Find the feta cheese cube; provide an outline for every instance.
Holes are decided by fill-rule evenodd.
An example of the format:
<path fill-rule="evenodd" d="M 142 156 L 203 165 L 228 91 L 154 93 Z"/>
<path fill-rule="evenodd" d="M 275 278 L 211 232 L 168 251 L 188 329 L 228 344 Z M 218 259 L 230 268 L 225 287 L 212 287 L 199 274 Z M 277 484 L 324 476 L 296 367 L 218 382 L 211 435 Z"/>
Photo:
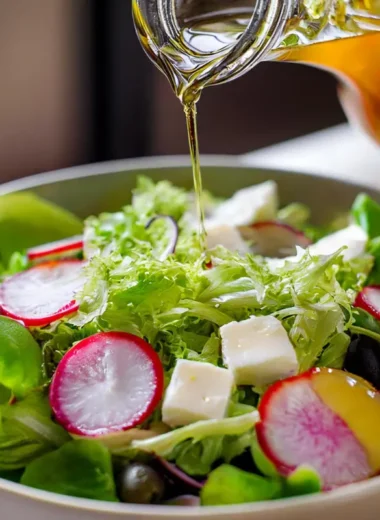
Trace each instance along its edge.
<path fill-rule="evenodd" d="M 163 421 L 172 427 L 187 425 L 200 420 L 215 419 L 221 419 L 225 417 L 229 400 L 234 383 L 233 376 L 229 370 L 215 366 L 211 364 L 186 360 L 178 360 L 173 372 L 171 380 L 166 392 L 162 409 Z"/>
<path fill-rule="evenodd" d="M 258 221 L 273 220 L 276 216 L 278 207 L 277 186 L 274 181 L 269 181 L 237 191 L 230 199 L 218 205 L 210 221 L 219 224 L 226 224 L 232 226 L 243 226 L 251 224 Z"/>
<path fill-rule="evenodd" d="M 296 374 L 299 366 L 294 348 L 288 337 L 287 333 L 279 320 L 273 316 L 258 317 L 252 316 L 248 320 L 230 323 L 221 327 L 220 332 L 222 340 L 222 350 L 225 364 L 234 374 L 235 384 L 240 385 L 263 386 Z"/>
<path fill-rule="evenodd" d="M 249 252 L 249 248 L 248 246 L 241 236 L 237 228 L 226 224 L 222 224 L 218 225 L 211 225 L 206 227 L 207 235 L 207 248 L 211 249 L 219 245 L 220 245 L 231 251 L 235 251 L 242 254 L 245 254 Z"/>
<path fill-rule="evenodd" d="M 331 234 L 321 239 L 309 247 L 309 251 L 311 255 L 315 256 L 332 254 L 342 247 L 347 245 L 347 249 L 343 251 L 343 258 L 347 261 L 356 257 L 364 253 L 368 237 L 365 231 L 358 225 L 353 224 L 348 227 Z"/>

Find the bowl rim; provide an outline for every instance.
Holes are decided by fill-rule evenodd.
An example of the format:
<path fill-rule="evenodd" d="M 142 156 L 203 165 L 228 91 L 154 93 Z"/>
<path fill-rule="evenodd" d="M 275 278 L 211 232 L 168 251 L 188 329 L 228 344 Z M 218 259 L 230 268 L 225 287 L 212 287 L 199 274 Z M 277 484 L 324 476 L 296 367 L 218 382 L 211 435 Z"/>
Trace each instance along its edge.
<path fill-rule="evenodd" d="M 380 475 L 372 479 L 348 485 L 326 493 L 237 505 L 224 506 L 193 507 L 154 505 L 143 505 L 101 501 L 68 496 L 36 489 L 0 478 L 0 491 L 7 492 L 13 495 L 61 507 L 82 511 L 112 514 L 116 516 L 129 515 L 140 517 L 175 518 L 182 516 L 189 518 L 206 517 L 217 515 L 229 519 L 230 515 L 264 512 L 270 514 L 279 510 L 290 511 L 303 506 L 315 506 L 322 507 L 355 501 L 358 496 L 363 500 L 375 493 L 380 493 Z M 0 186 L 0 195 L 25 190 L 72 179 L 111 174 L 119 172 L 145 169 L 182 168 L 191 166 L 189 157 L 185 155 L 175 155 L 115 160 L 82 165 L 46 172 L 7 182 Z M 202 166 L 247 169 L 307 176 L 316 179 L 324 179 L 339 184 L 351 185 L 363 190 L 379 191 L 378 189 L 356 183 L 351 179 L 344 179 L 286 169 L 248 165 L 239 156 L 221 155 L 202 155 L 201 160 Z"/>
<path fill-rule="evenodd" d="M 158 519 L 169 518 L 176 519 L 182 515 L 188 518 L 202 517 L 207 518 L 217 515 L 228 520 L 235 515 L 250 513 L 275 513 L 280 510 L 286 513 L 303 506 L 317 506 L 321 509 L 330 506 L 335 506 L 355 502 L 357 498 L 364 500 L 368 497 L 380 493 L 380 476 L 368 480 L 348 485 L 332 491 L 310 495 L 280 499 L 276 500 L 225 506 L 190 507 L 176 506 L 128 504 L 117 502 L 109 502 L 68 496 L 32 488 L 27 486 L 0 478 L 0 491 L 10 492 L 12 495 L 69 509 L 74 509 L 84 512 L 106 513 L 118 516 L 131 514 L 135 518 L 144 517 L 148 515 L 152 518 L 157 517 Z"/>
<path fill-rule="evenodd" d="M 18 191 L 26 190 L 63 181 L 92 176 L 105 175 L 126 171 L 142 170 L 149 169 L 154 170 L 192 167 L 188 155 L 169 155 L 167 156 L 155 156 L 107 161 L 80 165 L 44 172 L 13 180 L 0 184 L 0 195 Z M 324 173 L 310 173 L 296 169 L 288 168 L 280 168 L 251 163 L 247 164 L 244 155 L 238 155 L 206 154 L 201 156 L 201 167 L 216 167 L 269 172 L 306 176 L 315 180 L 323 179 L 334 184 L 340 184 L 354 186 L 362 190 L 369 190 L 380 192 L 378 188 L 356 182 L 351 178 L 344 178 L 332 175 L 328 176 Z"/>
<path fill-rule="evenodd" d="M 106 175 L 124 171 L 129 171 L 147 169 L 157 170 L 163 168 L 178 168 L 191 167 L 191 163 L 188 155 L 172 155 L 168 156 L 156 156 L 122 159 L 79 165 L 40 173 L 17 179 L 8 181 L 0 185 L 0 195 L 16 191 L 29 189 L 61 181 L 72 180 L 91 176 Z M 202 166 L 211 167 L 223 167 L 250 169 L 256 169 L 272 171 L 283 171 L 276 168 L 267 168 L 263 167 L 247 166 L 239 156 L 223 155 L 201 155 Z"/>

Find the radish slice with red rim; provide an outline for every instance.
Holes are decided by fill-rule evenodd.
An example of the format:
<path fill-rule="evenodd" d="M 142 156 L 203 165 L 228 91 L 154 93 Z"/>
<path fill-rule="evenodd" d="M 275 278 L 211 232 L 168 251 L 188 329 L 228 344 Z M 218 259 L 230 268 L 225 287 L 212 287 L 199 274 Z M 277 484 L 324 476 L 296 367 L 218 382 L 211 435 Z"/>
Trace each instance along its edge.
<path fill-rule="evenodd" d="M 6 279 L 0 286 L 0 310 L 2 314 L 23 322 L 25 326 L 42 326 L 47 325 L 66 316 L 74 313 L 78 310 L 79 306 L 75 299 L 75 294 L 82 288 L 84 283 L 83 271 L 84 262 L 77 260 L 63 260 L 44 263 Z"/>
<path fill-rule="evenodd" d="M 179 229 L 177 223 L 171 216 L 165 215 L 158 215 L 151 218 L 146 225 L 145 228 L 148 229 L 156 222 L 160 220 L 165 221 L 167 228 L 168 243 L 165 249 L 159 255 L 159 260 L 164 261 L 169 255 L 174 253 L 177 244 L 179 233 Z"/>
<path fill-rule="evenodd" d="M 361 385 L 368 385 L 348 374 L 338 370 L 314 368 L 303 374 L 273 384 L 261 399 L 258 409 L 261 421 L 256 424 L 257 439 L 264 453 L 275 465 L 280 474 L 287 476 L 299 466 L 304 464 L 312 467 L 319 473 L 325 490 L 366 479 L 375 474 L 376 469 L 371 467 L 366 446 L 362 445 L 346 422 L 326 400 L 326 392 L 340 392 L 342 414 L 350 413 L 350 402 L 354 415 L 357 411 L 355 399 L 362 390 Z M 378 400 L 372 407 L 362 407 L 357 421 L 370 420 L 374 409 L 380 408 Z M 366 394 L 369 386 L 364 388 L 367 400 L 378 399 L 371 393 Z M 350 401 L 344 398 L 343 383 L 349 393 Z M 326 386 L 328 377 L 331 377 L 331 387 Z"/>
<path fill-rule="evenodd" d="M 54 257 L 64 257 L 73 256 L 79 253 L 83 250 L 83 239 L 82 235 L 79 235 L 37 246 L 30 248 L 27 252 L 28 260 L 32 262 L 45 261 Z"/>
<path fill-rule="evenodd" d="M 380 320 L 380 286 L 366 286 L 357 296 L 354 305 L 359 308 L 362 308 L 376 318 Z"/>
<path fill-rule="evenodd" d="M 129 429 L 141 424 L 151 415 L 162 398 L 164 385 L 164 374 L 161 362 L 157 354 L 149 344 L 139 337 L 124 332 L 105 332 L 93 335 L 79 342 L 65 354 L 58 366 L 53 378 L 50 390 L 50 403 L 57 421 L 71 434 L 95 437 Z"/>
<path fill-rule="evenodd" d="M 239 231 L 244 239 L 252 242 L 252 253 L 267 257 L 281 258 L 294 255 L 296 254 L 296 245 L 304 248 L 308 247 L 312 242 L 300 231 L 287 224 L 274 221 L 257 222 L 250 226 L 245 226 L 239 227 Z"/>

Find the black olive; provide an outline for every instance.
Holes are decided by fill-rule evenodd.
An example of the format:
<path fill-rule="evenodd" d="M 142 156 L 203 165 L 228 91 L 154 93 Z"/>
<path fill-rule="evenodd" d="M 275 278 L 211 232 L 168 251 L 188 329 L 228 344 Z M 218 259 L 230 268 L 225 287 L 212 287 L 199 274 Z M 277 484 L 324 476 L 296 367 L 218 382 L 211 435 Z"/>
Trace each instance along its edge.
<path fill-rule="evenodd" d="M 121 469 L 117 479 L 117 485 L 119 497 L 122 502 L 141 504 L 159 503 L 163 497 L 165 489 L 164 482 L 157 472 L 148 465 L 140 463 L 133 463 Z"/>
<path fill-rule="evenodd" d="M 380 390 L 380 343 L 373 339 L 362 335 L 358 335 L 353 337 L 346 354 L 343 368 L 347 371 L 359 376 L 371 383 L 376 389 Z"/>

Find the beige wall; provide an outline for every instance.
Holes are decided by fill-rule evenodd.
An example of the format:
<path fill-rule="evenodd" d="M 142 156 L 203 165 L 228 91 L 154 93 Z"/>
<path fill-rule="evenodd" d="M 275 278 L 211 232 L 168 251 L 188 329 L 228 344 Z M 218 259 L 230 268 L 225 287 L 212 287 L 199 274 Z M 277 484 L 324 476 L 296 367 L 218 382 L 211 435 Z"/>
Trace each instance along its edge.
<path fill-rule="evenodd" d="M 79 73 L 79 46 L 77 26 L 82 0 L 0 0 L 0 181 L 81 162 L 86 159 L 87 140 L 85 123 L 88 109 Z"/>

